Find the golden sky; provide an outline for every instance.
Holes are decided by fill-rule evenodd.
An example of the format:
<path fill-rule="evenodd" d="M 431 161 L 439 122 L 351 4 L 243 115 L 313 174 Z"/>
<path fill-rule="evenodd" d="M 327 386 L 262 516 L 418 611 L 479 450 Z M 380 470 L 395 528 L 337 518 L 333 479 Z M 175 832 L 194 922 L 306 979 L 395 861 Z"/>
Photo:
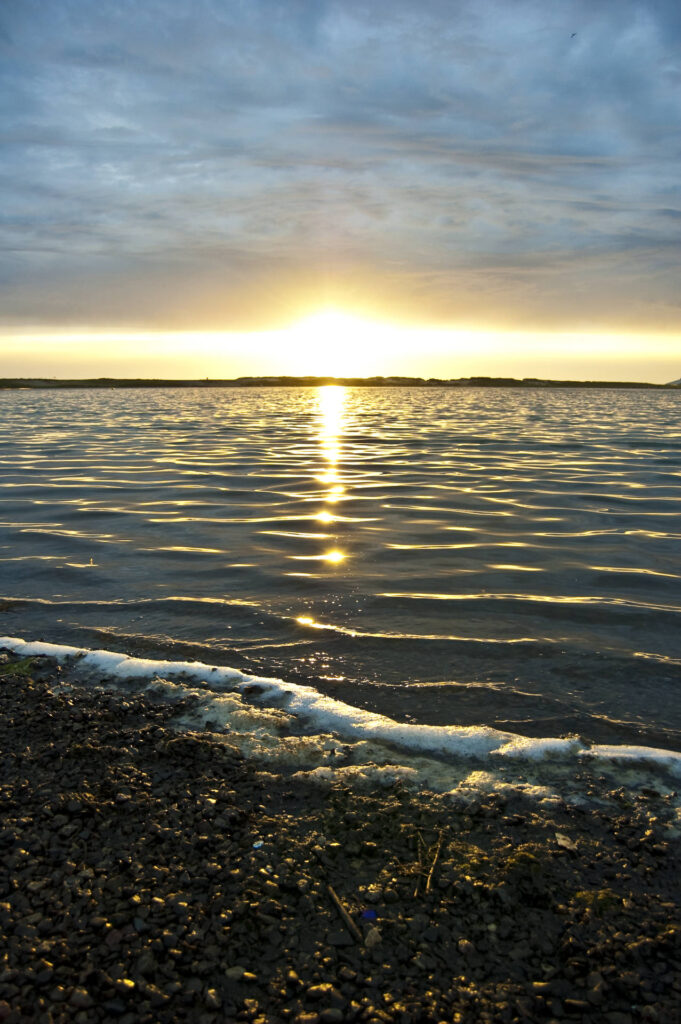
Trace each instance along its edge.
<path fill-rule="evenodd" d="M 0 219 L 0 375 L 235 376 L 246 374 L 399 374 L 452 377 L 480 374 L 664 381 L 681 377 L 681 194 L 678 181 L 678 140 L 681 129 L 681 20 L 675 0 L 540 4 L 532 0 L 430 0 L 367 4 L 358 0 L 252 0 L 247 4 L 150 0 L 133 8 L 113 0 L 45 4 L 42 0 L 7 0 L 0 8 L 3 210 Z"/>
<path fill-rule="evenodd" d="M 642 335 L 619 332 L 598 334 L 562 331 L 502 331 L 393 324 L 326 309 L 278 329 L 244 332 L 128 332 L 33 334 L 4 340 L 4 376 L 76 377 L 81 376 L 227 378 L 249 375 L 314 375 L 347 376 L 399 375 L 450 378 L 480 375 L 564 379 L 649 381 L 664 383 L 674 378 L 680 367 L 678 338 L 674 335 Z"/>

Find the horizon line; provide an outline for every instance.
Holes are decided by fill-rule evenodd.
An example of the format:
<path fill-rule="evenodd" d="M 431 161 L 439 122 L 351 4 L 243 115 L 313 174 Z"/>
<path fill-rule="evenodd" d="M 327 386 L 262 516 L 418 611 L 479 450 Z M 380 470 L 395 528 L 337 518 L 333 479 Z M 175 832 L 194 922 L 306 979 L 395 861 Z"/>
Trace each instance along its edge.
<path fill-rule="evenodd" d="M 602 379 L 550 378 L 477 375 L 455 378 L 421 377 L 395 374 L 344 376 L 326 375 L 265 374 L 261 375 L 244 375 L 234 378 L 142 377 L 32 377 L 16 376 L 0 378 L 0 388 L 7 389 L 26 387 L 36 389 L 58 387 L 104 387 L 108 386 L 131 387 L 155 386 L 159 387 L 296 386 L 441 386 L 590 387 L 650 388 L 659 389 L 681 389 L 681 381 L 677 380 L 664 383 Z"/>

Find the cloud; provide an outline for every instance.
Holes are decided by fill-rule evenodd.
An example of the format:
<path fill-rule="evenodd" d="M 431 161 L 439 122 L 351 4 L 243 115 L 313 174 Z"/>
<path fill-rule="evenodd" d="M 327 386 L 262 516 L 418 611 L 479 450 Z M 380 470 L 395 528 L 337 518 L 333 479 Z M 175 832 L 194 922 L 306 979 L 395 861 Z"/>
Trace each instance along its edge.
<path fill-rule="evenodd" d="M 553 5 L 527 0 L 388 2 L 250 0 L 249 4 L 152 0 L 140 6 L 117 2 L 5 0 L 0 20 L 0 108 L 3 126 L 0 300 L 6 323 L 104 323 L 185 325 L 190 316 L 211 327 L 258 326 L 324 294 L 346 296 L 413 319 L 569 322 L 587 315 L 598 323 L 677 323 L 677 220 L 681 212 L 678 141 L 681 118 L 681 23 L 676 4 L 626 1 Z"/>

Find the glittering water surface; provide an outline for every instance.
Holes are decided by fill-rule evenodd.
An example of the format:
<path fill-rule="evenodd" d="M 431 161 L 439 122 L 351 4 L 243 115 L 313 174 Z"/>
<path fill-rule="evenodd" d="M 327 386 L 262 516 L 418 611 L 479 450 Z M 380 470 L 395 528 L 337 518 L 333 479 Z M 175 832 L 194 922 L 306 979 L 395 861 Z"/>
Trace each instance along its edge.
<path fill-rule="evenodd" d="M 659 391 L 370 388 L 299 388 L 0 392 L 0 588 L 2 633 L 168 657 L 194 657 L 284 679 L 308 679 L 338 698 L 409 721 L 488 724 L 538 736 L 578 731 L 587 737 L 681 748 L 681 393 Z"/>

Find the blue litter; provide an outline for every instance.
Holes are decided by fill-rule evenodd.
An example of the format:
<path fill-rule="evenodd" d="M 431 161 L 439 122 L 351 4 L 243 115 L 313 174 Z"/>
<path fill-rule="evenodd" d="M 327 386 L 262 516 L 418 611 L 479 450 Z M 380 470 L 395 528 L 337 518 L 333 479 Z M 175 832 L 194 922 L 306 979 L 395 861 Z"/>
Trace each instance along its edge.
<path fill-rule="evenodd" d="M 366 909 L 361 912 L 361 918 L 364 920 L 370 920 L 372 921 L 377 919 L 377 914 L 376 910 L 372 909 Z"/>

